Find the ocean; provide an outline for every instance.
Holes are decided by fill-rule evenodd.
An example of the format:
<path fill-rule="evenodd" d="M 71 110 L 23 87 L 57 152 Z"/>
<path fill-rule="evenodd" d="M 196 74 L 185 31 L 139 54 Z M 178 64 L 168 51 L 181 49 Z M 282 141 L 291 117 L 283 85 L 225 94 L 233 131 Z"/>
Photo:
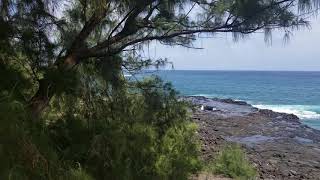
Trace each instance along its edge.
<path fill-rule="evenodd" d="M 300 118 L 302 122 L 309 126 L 320 130 L 320 72 L 304 72 L 282 71 L 202 71 L 180 70 L 167 70 L 165 71 L 157 71 L 153 73 L 158 75 L 167 81 L 171 82 L 181 95 L 203 96 L 207 97 L 230 98 L 247 102 L 258 108 L 269 109 L 279 112 L 291 113 L 296 115 Z"/>

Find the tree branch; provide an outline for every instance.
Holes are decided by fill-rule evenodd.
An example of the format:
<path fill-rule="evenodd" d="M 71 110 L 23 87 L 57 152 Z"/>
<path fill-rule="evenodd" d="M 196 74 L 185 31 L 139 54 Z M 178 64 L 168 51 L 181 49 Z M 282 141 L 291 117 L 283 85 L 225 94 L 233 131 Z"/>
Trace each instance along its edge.
<path fill-rule="evenodd" d="M 77 48 L 81 47 L 82 46 L 84 42 L 90 34 L 101 21 L 105 16 L 104 17 L 105 11 L 105 10 L 101 13 L 94 13 L 88 21 L 87 21 L 82 29 L 73 42 L 69 51 L 73 51 Z"/>
<path fill-rule="evenodd" d="M 128 16 L 123 19 L 123 21 L 126 20 L 125 24 L 123 28 L 119 33 L 112 37 L 91 48 L 91 51 L 97 51 L 107 47 L 115 42 L 119 41 L 124 38 L 135 33 L 139 30 L 136 19 L 139 15 L 140 13 L 144 11 L 147 6 L 152 4 L 153 2 L 153 0 L 146 0 L 145 2 L 141 4 L 137 4 L 136 7 L 127 14 Z M 117 28 L 123 23 L 121 22 L 116 26 L 119 26 L 115 28 Z"/>

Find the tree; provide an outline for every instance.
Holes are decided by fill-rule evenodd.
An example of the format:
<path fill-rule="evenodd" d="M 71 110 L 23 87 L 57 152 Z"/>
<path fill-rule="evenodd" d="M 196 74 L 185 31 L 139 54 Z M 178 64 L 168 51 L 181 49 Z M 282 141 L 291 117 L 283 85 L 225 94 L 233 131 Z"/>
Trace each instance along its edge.
<path fill-rule="evenodd" d="M 36 85 L 25 99 L 31 108 L 32 114 L 36 117 L 47 107 L 53 96 L 73 88 L 67 79 L 74 73 L 79 64 L 85 65 L 89 62 L 93 62 L 96 68 L 105 67 L 103 73 L 116 77 L 123 67 L 134 69 L 153 64 L 152 61 L 140 58 L 135 54 L 147 43 L 151 41 L 158 41 L 167 45 L 177 45 L 189 47 L 196 38 L 197 34 L 206 33 L 211 35 L 228 32 L 233 33 L 235 38 L 264 29 L 267 35 L 274 29 L 281 29 L 288 33 L 295 28 L 308 25 L 308 23 L 304 18 L 304 13 L 311 13 L 319 7 L 320 1 L 316 0 L 76 0 L 72 2 L 68 1 L 46 0 L 20 0 L 16 1 L 10 0 L 2 0 L 0 4 L 1 12 L 0 24 L 1 28 L 1 60 L 3 64 L 13 63 L 19 61 L 30 75 Z"/>

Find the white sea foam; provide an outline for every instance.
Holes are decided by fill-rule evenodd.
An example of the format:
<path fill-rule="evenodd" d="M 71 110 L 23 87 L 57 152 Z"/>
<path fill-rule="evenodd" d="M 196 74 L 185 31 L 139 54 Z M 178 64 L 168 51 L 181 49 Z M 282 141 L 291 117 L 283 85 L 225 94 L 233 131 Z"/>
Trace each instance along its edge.
<path fill-rule="evenodd" d="M 209 98 L 217 97 L 219 97 L 213 94 L 193 94 L 190 96 L 201 96 Z"/>
<path fill-rule="evenodd" d="M 320 121 L 320 105 L 270 105 L 260 104 L 254 105 L 253 102 L 249 101 L 245 101 L 248 102 L 246 103 L 253 104 L 253 106 L 258 108 L 261 109 L 268 109 L 272 110 L 276 112 L 286 113 L 290 114 L 294 114 L 300 118 L 301 119 L 315 120 L 319 119 Z M 223 97 L 212 94 L 195 94 L 192 96 L 202 96 L 210 98 L 215 97 L 226 98 L 228 97 Z M 243 101 L 240 99 L 234 99 L 237 101 Z"/>
<path fill-rule="evenodd" d="M 268 109 L 272 110 L 276 112 L 280 112 L 284 113 L 293 114 L 297 115 L 300 119 L 320 119 L 320 114 L 315 111 L 315 109 L 316 109 L 320 110 L 320 106 L 304 105 L 263 105 L 259 104 L 261 105 L 252 105 L 260 109 Z"/>

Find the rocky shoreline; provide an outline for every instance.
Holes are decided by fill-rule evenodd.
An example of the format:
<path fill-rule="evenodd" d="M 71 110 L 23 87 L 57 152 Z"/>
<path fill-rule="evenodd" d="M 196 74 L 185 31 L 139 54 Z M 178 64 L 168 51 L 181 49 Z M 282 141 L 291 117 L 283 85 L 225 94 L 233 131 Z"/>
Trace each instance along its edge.
<path fill-rule="evenodd" d="M 251 162 L 255 165 L 258 170 L 260 179 L 320 179 L 320 131 L 311 128 L 301 123 L 298 117 L 292 114 L 274 112 L 270 110 L 258 109 L 245 102 L 228 99 L 209 98 L 198 96 L 189 96 L 180 98 L 191 103 L 196 106 L 193 110 L 193 120 L 199 124 L 199 132 L 203 145 L 202 150 L 204 159 L 210 159 L 214 153 L 218 152 L 220 147 L 228 143 L 237 143 L 242 145 L 246 151 Z"/>

